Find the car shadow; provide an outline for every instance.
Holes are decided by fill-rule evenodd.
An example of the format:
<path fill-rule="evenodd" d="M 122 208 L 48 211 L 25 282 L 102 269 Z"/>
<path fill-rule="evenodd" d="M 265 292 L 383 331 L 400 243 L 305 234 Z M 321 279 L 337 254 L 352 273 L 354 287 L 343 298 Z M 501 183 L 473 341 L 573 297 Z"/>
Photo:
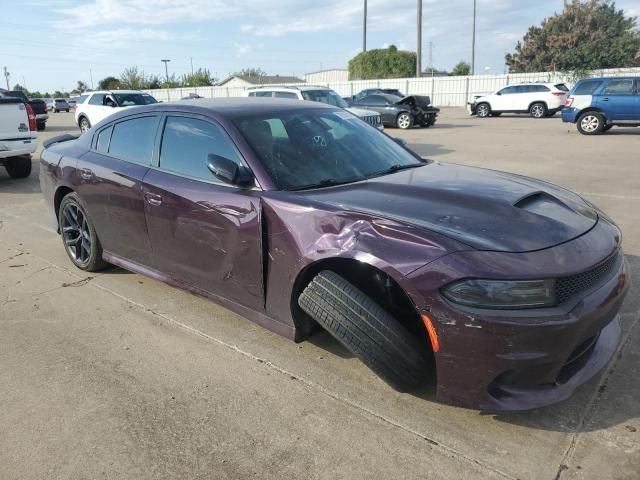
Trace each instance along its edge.
<path fill-rule="evenodd" d="M 438 130 L 443 129 L 449 129 L 468 128 L 472 128 L 477 126 L 478 125 L 470 124 L 451 124 L 441 123 L 437 123 L 433 126 L 428 128 L 430 129 L 434 129 Z"/>
<path fill-rule="evenodd" d="M 52 132 L 61 132 L 74 134 L 75 133 L 80 134 L 80 130 L 76 128 L 75 131 L 71 131 L 75 129 L 71 128 L 70 130 L 69 126 L 51 126 L 47 125 L 45 129 L 46 130 L 40 130 L 39 133 Z"/>
<path fill-rule="evenodd" d="M 615 127 L 607 132 L 602 133 L 599 135 L 608 136 L 617 136 L 632 135 L 636 135 L 640 134 L 640 127 Z"/>
<path fill-rule="evenodd" d="M 420 156 L 429 158 L 435 156 L 449 154 L 455 151 L 451 149 L 445 148 L 442 145 L 436 144 L 410 143 L 408 143 L 408 147 Z"/>

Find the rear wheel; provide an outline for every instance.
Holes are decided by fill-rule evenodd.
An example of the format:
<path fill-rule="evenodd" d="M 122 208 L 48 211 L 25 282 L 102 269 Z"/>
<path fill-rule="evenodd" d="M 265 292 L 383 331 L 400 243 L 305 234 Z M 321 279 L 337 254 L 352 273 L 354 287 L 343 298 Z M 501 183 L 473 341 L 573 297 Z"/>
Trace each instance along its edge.
<path fill-rule="evenodd" d="M 489 104 L 487 103 L 482 103 L 478 105 L 476 109 L 476 113 L 477 117 L 482 118 L 486 118 L 491 115 L 491 108 Z"/>
<path fill-rule="evenodd" d="M 80 118 L 79 123 L 79 127 L 82 132 L 84 132 L 90 129 L 91 126 L 88 119 L 84 116 Z"/>
<path fill-rule="evenodd" d="M 605 127 L 605 122 L 604 118 L 601 113 L 595 112 L 584 112 L 578 119 L 577 124 L 577 128 L 580 133 L 584 135 L 595 135 L 601 133 Z"/>
<path fill-rule="evenodd" d="M 406 112 L 403 112 L 398 115 L 396 123 L 398 128 L 403 129 L 408 129 L 412 127 L 413 125 L 413 119 L 412 115 Z"/>
<path fill-rule="evenodd" d="M 93 272 L 104 268 L 107 264 L 102 258 L 102 248 L 94 227 L 85 209 L 82 205 L 78 196 L 74 193 L 69 193 L 61 202 L 58 215 L 59 223 L 59 228 L 66 251 L 69 257 L 76 267 L 86 271 Z"/>
<path fill-rule="evenodd" d="M 68 113 L 69 111 L 69 109 L 64 110 Z"/>
<path fill-rule="evenodd" d="M 45 122 L 41 122 L 37 124 L 37 130 L 40 131 L 44 131 L 46 127 L 46 123 Z"/>
<path fill-rule="evenodd" d="M 408 390 L 416 387 L 426 380 L 427 364 L 420 341 L 386 311 L 360 290 L 341 276 L 331 271 L 323 271 L 312 280 L 299 297 L 298 302 L 301 308 L 380 377 L 397 390 Z"/>
<path fill-rule="evenodd" d="M 547 114 L 548 112 L 547 107 L 544 103 L 540 102 L 535 102 L 537 103 L 532 104 L 529 109 L 529 113 L 532 118 L 544 118 Z"/>
<path fill-rule="evenodd" d="M 11 178 L 24 178 L 28 177 L 31 173 L 32 167 L 31 157 L 28 155 L 24 155 L 26 156 L 12 157 L 5 160 L 5 167 L 7 172 Z"/>

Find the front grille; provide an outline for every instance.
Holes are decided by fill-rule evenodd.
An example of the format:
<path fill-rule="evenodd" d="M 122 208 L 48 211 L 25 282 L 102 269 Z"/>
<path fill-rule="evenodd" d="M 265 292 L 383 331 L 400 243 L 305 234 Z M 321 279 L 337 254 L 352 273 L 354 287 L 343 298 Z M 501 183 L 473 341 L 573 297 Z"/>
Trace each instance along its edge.
<path fill-rule="evenodd" d="M 381 117 L 378 115 L 374 116 L 368 116 L 362 117 L 363 120 L 371 125 L 376 126 L 380 125 L 381 123 Z"/>
<path fill-rule="evenodd" d="M 555 290 L 557 303 L 562 303 L 579 293 L 590 289 L 604 282 L 611 277 L 613 273 L 618 266 L 621 259 L 622 254 L 618 252 L 603 262 L 587 271 L 577 274 L 557 279 Z"/>

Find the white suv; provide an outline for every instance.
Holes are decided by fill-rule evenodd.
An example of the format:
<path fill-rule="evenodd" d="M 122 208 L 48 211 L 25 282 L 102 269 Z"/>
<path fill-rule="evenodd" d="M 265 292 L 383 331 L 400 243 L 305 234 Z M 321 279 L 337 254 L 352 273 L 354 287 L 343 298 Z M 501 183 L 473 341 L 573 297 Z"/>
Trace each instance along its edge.
<path fill-rule="evenodd" d="M 150 95 L 144 92 L 132 90 L 112 90 L 108 91 L 102 91 L 86 92 L 82 94 L 78 100 L 75 112 L 75 120 L 82 133 L 98 123 L 105 118 L 114 113 L 130 106 L 143 105 L 158 103 L 156 99 Z"/>
<path fill-rule="evenodd" d="M 524 83 L 505 87 L 490 95 L 476 97 L 475 102 L 469 104 L 469 110 L 471 114 L 483 118 L 491 116 L 498 116 L 504 113 L 527 113 L 534 118 L 541 118 L 554 115 L 563 108 L 569 90 L 564 83 Z"/>
<path fill-rule="evenodd" d="M 243 92 L 243 96 L 248 97 L 270 97 L 314 101 L 331 105 L 344 109 L 380 130 L 384 130 L 380 114 L 374 111 L 349 107 L 345 100 L 339 96 L 336 92 L 329 88 L 322 86 L 269 86 L 267 87 L 251 87 Z"/>

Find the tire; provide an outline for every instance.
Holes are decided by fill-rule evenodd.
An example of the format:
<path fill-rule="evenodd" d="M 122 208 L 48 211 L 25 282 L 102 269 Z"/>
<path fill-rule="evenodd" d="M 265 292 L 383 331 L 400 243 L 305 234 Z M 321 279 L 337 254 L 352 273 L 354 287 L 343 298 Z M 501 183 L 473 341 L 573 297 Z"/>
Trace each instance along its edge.
<path fill-rule="evenodd" d="M 529 113 L 532 118 L 540 119 L 546 117 L 548 113 L 547 105 L 541 102 L 537 102 L 532 104 L 529 108 Z"/>
<path fill-rule="evenodd" d="M 605 126 L 605 120 L 602 114 L 598 112 L 590 111 L 584 113 L 580 115 L 577 121 L 577 128 L 580 133 L 584 135 L 595 135 L 599 134 L 604 130 Z"/>
<path fill-rule="evenodd" d="M 71 193 L 63 198 L 58 211 L 59 228 L 65 251 L 74 265 L 83 271 L 94 272 L 103 269 L 107 264 L 102 258 L 102 248 L 94 227 L 88 215 L 77 194 Z"/>
<path fill-rule="evenodd" d="M 492 117 L 500 117 L 502 113 L 500 112 L 493 112 L 489 115 Z"/>
<path fill-rule="evenodd" d="M 490 105 L 487 103 L 481 103 L 477 106 L 476 111 L 476 116 L 479 118 L 486 118 L 492 114 Z"/>
<path fill-rule="evenodd" d="M 410 129 L 413 125 L 413 116 L 409 113 L 405 112 L 401 112 L 398 116 L 396 120 L 396 126 L 401 129 Z"/>
<path fill-rule="evenodd" d="M 64 110 L 68 113 L 69 111 L 69 109 Z"/>
<path fill-rule="evenodd" d="M 37 124 L 37 130 L 40 131 L 44 131 L 46 127 L 46 123 L 42 122 Z"/>
<path fill-rule="evenodd" d="M 86 117 L 82 116 L 79 120 L 79 127 L 82 133 L 83 132 L 84 133 L 86 131 L 91 128 L 90 122 L 89 121 Z"/>
<path fill-rule="evenodd" d="M 611 125 L 606 125 L 604 126 L 602 131 L 605 132 L 606 132 L 612 129 L 614 125 L 609 124 Z"/>
<path fill-rule="evenodd" d="M 16 179 L 29 177 L 31 173 L 32 169 L 31 155 L 24 155 L 26 156 L 13 157 L 5 159 L 5 167 L 7 172 L 10 177 Z"/>
<path fill-rule="evenodd" d="M 333 271 L 322 271 L 310 282 L 298 299 L 299 306 L 343 345 L 386 382 L 394 388 L 401 391 L 411 390 L 426 381 L 427 365 L 421 343 L 387 312 L 370 298 L 352 284 Z"/>

